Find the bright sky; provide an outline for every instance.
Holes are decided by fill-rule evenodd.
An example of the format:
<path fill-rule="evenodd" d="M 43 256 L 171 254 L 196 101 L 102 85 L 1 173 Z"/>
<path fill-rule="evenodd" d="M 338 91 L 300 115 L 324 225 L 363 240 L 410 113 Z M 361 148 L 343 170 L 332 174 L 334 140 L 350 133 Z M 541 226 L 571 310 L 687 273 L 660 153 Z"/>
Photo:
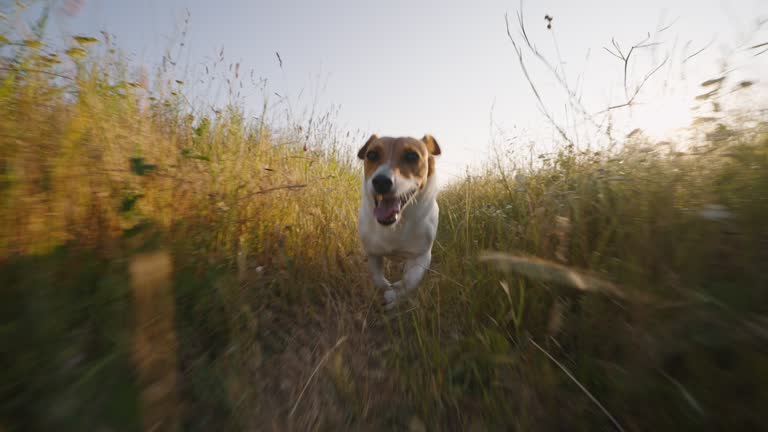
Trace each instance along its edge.
<path fill-rule="evenodd" d="M 450 1 L 431 2 L 407 0 L 371 1 L 349 0 L 312 1 L 194 0 L 67 0 L 71 5 L 82 4 L 75 17 L 57 16 L 54 33 L 98 35 L 98 30 L 109 30 L 137 64 L 156 65 L 166 48 L 176 47 L 187 9 L 191 15 L 186 46 L 188 52 L 181 58 L 199 71 L 202 63 L 212 63 L 223 46 L 226 62 L 240 62 L 242 69 L 268 79 L 270 90 L 295 98 L 300 94 L 318 94 L 320 107 L 340 106 L 339 119 L 344 127 L 366 134 L 421 136 L 428 131 L 438 139 L 444 154 L 439 163 L 445 181 L 487 158 L 492 136 L 491 119 L 511 137 L 519 133 L 547 142 L 557 137 L 543 119 L 505 33 L 504 14 L 509 12 L 512 23 L 521 4 L 516 0 Z M 631 125 L 645 127 L 655 136 L 691 121 L 687 108 L 695 95 L 702 93 L 699 82 L 717 76 L 725 62 L 737 77 L 759 81 L 768 75 L 768 53 L 756 57 L 749 46 L 768 41 L 768 0 L 643 0 L 537 0 L 523 3 L 529 35 L 541 52 L 556 63 L 558 50 L 570 85 L 579 89 L 589 110 L 596 112 L 612 104 L 625 102 L 622 63 L 604 50 L 614 37 L 624 51 L 660 28 L 673 25 L 651 39 L 662 44 L 640 50 L 630 65 L 630 88 L 670 53 L 670 60 L 650 79 L 636 100 L 643 103 L 632 111 Z M 529 55 L 530 72 L 559 122 L 568 124 L 563 94 L 550 74 Z M 705 51 L 684 63 L 683 59 L 713 41 Z M 254 111 L 260 110 L 260 101 L 255 96 L 247 101 Z M 546 29 L 545 13 L 554 17 L 552 31 Z M 275 51 L 279 52 L 284 65 L 280 68 Z"/>

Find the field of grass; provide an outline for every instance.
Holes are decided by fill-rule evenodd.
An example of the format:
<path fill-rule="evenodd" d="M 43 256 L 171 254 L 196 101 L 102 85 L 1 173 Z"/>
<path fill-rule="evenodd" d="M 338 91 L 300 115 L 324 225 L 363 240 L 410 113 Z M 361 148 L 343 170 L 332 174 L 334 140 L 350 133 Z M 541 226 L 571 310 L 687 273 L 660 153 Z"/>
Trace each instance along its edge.
<path fill-rule="evenodd" d="M 0 430 L 611 430 L 765 430 L 768 379 L 768 115 L 758 109 L 748 122 L 725 119 L 701 129 L 699 144 L 681 153 L 671 144 L 656 147 L 639 133 L 613 153 L 581 152 L 567 145 L 529 170 L 503 160 L 489 161 L 488 169 L 452 183 L 440 194 L 441 219 L 432 268 L 414 299 L 391 313 L 380 309 L 381 294 L 369 284 L 355 226 L 361 171 L 353 155 L 360 142 L 336 129 L 330 116 L 291 121 L 276 114 L 250 118 L 237 103 L 216 111 L 194 106 L 184 96 L 187 83 L 134 70 L 106 40 L 75 39 L 64 49 L 0 34 Z M 230 89 L 247 74 L 233 64 L 229 68 Z"/>

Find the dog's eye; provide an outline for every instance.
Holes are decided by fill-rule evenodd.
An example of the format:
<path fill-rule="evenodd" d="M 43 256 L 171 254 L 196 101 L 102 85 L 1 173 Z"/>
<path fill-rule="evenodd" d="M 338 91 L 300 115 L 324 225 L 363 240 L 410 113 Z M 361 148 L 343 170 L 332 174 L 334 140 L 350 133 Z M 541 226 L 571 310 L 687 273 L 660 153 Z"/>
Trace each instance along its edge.
<path fill-rule="evenodd" d="M 366 154 L 366 158 L 370 161 L 376 161 L 379 159 L 379 155 L 378 153 L 374 151 L 371 151 Z"/>
<path fill-rule="evenodd" d="M 411 151 L 409 151 L 404 154 L 403 159 L 408 162 L 417 162 L 420 158 L 418 153 Z"/>

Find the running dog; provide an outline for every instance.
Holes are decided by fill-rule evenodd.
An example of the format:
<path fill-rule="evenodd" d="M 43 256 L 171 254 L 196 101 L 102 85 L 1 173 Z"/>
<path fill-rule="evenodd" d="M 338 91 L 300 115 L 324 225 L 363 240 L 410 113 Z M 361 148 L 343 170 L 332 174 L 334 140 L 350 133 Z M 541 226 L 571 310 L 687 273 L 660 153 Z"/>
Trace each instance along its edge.
<path fill-rule="evenodd" d="M 368 259 L 368 265 L 373 284 L 384 291 L 384 304 L 388 309 L 394 307 L 400 299 L 417 287 L 431 262 L 431 251 L 438 225 L 439 208 L 436 199 L 438 189 L 435 174 L 435 156 L 442 154 L 437 141 L 428 134 L 419 140 L 411 137 L 379 137 L 373 134 L 358 152 L 358 158 L 364 161 L 364 172 L 358 230 L 363 247 Z M 383 257 L 397 257 L 405 260 L 404 274 L 401 281 L 390 283 L 384 275 Z"/>

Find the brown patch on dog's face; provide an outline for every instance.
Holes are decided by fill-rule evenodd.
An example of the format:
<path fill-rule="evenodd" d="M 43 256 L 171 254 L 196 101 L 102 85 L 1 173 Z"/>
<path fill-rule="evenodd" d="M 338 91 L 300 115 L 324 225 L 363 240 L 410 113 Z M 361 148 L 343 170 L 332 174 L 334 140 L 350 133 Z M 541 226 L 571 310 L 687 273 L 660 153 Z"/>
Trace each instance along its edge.
<path fill-rule="evenodd" d="M 441 153 L 440 147 L 432 136 L 426 135 L 420 140 L 408 137 L 395 138 L 372 135 L 363 147 L 358 151 L 358 158 L 365 161 L 364 170 L 366 178 L 370 178 L 382 165 L 388 164 L 394 174 L 404 178 L 414 180 L 419 184 L 419 188 L 423 188 L 429 176 L 434 175 L 434 156 Z"/>

